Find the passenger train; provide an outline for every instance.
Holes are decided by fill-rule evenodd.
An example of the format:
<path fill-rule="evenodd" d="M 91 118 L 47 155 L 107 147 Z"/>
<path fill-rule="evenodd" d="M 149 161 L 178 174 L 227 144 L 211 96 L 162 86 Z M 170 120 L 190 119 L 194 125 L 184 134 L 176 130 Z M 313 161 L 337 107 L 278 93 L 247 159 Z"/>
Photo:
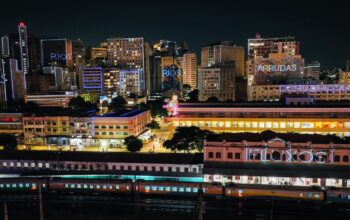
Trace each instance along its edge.
<path fill-rule="evenodd" d="M 265 198 L 288 199 L 301 200 L 324 201 L 331 199 L 335 199 L 350 200 L 350 189 L 346 188 L 341 188 L 323 189 L 315 187 L 278 186 L 264 185 L 255 185 L 229 184 L 222 186 L 221 184 L 213 183 L 180 182 L 170 181 L 149 181 L 113 180 L 87 179 L 46 178 L 0 178 L 0 191 L 37 191 L 40 187 L 42 191 L 59 192 L 100 193 L 121 193 L 128 194 L 136 193 L 154 195 L 184 196 L 197 197 L 199 192 L 202 192 L 204 197 L 229 198 Z"/>

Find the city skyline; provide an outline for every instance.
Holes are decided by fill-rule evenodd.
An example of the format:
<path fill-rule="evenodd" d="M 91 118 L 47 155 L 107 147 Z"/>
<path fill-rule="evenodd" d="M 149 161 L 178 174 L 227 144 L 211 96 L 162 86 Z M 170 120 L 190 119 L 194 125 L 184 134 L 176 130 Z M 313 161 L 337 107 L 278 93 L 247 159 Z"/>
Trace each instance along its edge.
<path fill-rule="evenodd" d="M 290 1 L 291 4 L 280 4 L 276 1 L 245 3 L 241 1 L 229 3 L 222 1 L 216 1 L 217 6 L 223 5 L 212 11 L 212 4 L 208 1 L 193 1 L 189 4 L 185 1 L 177 1 L 172 4 L 167 4 L 162 1 L 142 2 L 143 1 L 121 2 L 104 1 L 100 3 L 100 9 L 91 4 L 82 4 L 78 2 L 52 1 L 49 4 L 41 1 L 31 2 L 21 2 L 16 4 L 9 2 L 3 4 L 8 8 L 16 8 L 16 11 L 6 10 L 2 13 L 0 23 L 2 34 L 16 31 L 16 26 L 21 21 L 25 22 L 28 27 L 28 34 L 33 34 L 44 38 L 51 36 L 75 39 L 79 38 L 83 40 L 86 46 L 94 46 L 110 37 L 124 36 L 129 37 L 144 37 L 146 41 L 152 42 L 161 39 L 167 39 L 179 42 L 186 41 L 192 51 L 199 55 L 201 46 L 208 43 L 226 40 L 233 40 L 237 45 L 247 47 L 247 38 L 254 38 L 257 31 L 264 37 L 272 37 L 293 36 L 301 42 L 301 53 L 305 58 L 307 63 L 313 60 L 321 61 L 322 68 L 344 67 L 346 61 L 349 57 L 350 44 L 346 44 L 349 31 L 346 27 L 346 9 L 343 2 L 329 4 L 325 3 L 314 4 L 301 1 Z M 135 3 L 138 7 L 134 7 Z"/>

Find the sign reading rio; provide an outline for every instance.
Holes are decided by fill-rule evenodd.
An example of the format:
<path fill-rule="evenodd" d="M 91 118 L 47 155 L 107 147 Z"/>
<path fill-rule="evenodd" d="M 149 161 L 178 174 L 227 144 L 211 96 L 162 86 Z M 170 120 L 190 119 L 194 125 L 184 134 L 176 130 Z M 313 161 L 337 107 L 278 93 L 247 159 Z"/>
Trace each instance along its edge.
<path fill-rule="evenodd" d="M 268 72 L 286 72 L 297 71 L 297 65 L 295 64 L 291 64 L 293 65 L 258 65 L 257 67 L 257 71 Z"/>
<path fill-rule="evenodd" d="M 53 61 L 66 61 L 67 59 L 70 60 L 72 59 L 72 54 L 68 54 L 62 53 L 56 52 L 58 53 L 50 53 L 50 59 Z"/>
<path fill-rule="evenodd" d="M 172 76 L 176 76 L 180 75 L 180 70 L 176 69 L 164 69 L 163 71 L 163 75 L 167 77 Z"/>
<path fill-rule="evenodd" d="M 313 162 L 322 164 L 327 163 L 333 163 L 334 149 L 324 151 L 316 150 L 308 149 L 310 150 L 300 150 L 289 148 L 291 149 L 274 150 L 270 150 L 269 152 L 267 148 L 245 148 L 245 152 L 246 160 L 247 161 L 257 160 L 261 162 L 275 162 L 280 163 L 278 162 L 291 163 L 313 163 Z"/>

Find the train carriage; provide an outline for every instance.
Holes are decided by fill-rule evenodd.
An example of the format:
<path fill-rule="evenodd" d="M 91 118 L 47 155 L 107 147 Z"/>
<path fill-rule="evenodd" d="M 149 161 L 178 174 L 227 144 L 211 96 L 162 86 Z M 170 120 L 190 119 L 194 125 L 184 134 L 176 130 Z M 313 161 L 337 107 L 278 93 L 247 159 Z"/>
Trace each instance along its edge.
<path fill-rule="evenodd" d="M 227 185 L 225 188 L 225 197 L 247 198 L 251 198 L 255 197 L 256 198 L 263 197 L 291 199 L 303 200 L 307 200 L 324 201 L 326 198 L 326 194 L 324 190 L 310 187 L 303 187 L 289 186 L 287 187 L 283 186 L 261 185 Z"/>

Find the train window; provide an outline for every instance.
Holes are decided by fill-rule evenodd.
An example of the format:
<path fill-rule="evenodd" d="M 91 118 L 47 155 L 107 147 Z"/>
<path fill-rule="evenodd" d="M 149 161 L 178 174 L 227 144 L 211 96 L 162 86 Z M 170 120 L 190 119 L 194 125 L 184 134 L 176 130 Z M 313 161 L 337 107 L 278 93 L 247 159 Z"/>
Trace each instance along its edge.
<path fill-rule="evenodd" d="M 36 186 L 36 184 L 34 183 L 32 183 L 32 187 L 35 188 Z"/>
<path fill-rule="evenodd" d="M 179 187 L 179 192 L 184 192 L 184 188 L 183 187 Z"/>
<path fill-rule="evenodd" d="M 163 186 L 159 186 L 158 190 L 160 191 L 164 191 L 164 187 Z"/>
<path fill-rule="evenodd" d="M 195 193 L 199 192 L 198 191 L 198 188 L 194 188 L 191 190 Z"/>
<path fill-rule="evenodd" d="M 16 188 L 17 186 L 17 184 L 13 183 L 12 186 L 12 188 Z"/>
<path fill-rule="evenodd" d="M 69 184 L 65 184 L 65 188 L 69 188 Z"/>
<path fill-rule="evenodd" d="M 306 195 L 306 197 L 311 198 L 312 197 L 312 193 L 311 192 L 307 192 Z"/>
<path fill-rule="evenodd" d="M 121 188 L 119 187 L 121 186 L 117 185 L 115 186 L 116 190 L 119 190 Z"/>
<path fill-rule="evenodd" d="M 202 189 L 203 193 L 207 192 L 206 191 L 206 188 L 204 186 Z"/>
<path fill-rule="evenodd" d="M 24 164 L 24 167 L 28 167 L 28 163 L 26 161 Z"/>
<path fill-rule="evenodd" d="M 13 167 L 14 167 L 14 162 L 10 162 L 10 166 Z"/>
<path fill-rule="evenodd" d="M 105 185 L 102 186 L 103 189 L 107 189 L 107 186 Z"/>
<path fill-rule="evenodd" d="M 100 189 L 101 188 L 99 184 L 97 184 L 96 187 L 96 189 Z"/>
<path fill-rule="evenodd" d="M 35 167 L 35 163 L 31 163 L 31 167 Z"/>
<path fill-rule="evenodd" d="M 10 184 L 6 184 L 6 188 L 10 188 Z"/>
<path fill-rule="evenodd" d="M 112 185 L 109 185 L 108 188 L 112 190 L 113 189 Z"/>
<path fill-rule="evenodd" d="M 190 187 L 186 187 L 186 192 L 191 192 L 191 188 Z"/>
<path fill-rule="evenodd" d="M 25 187 L 29 188 L 27 187 L 30 187 L 29 183 L 27 183 L 26 182 Z"/>
<path fill-rule="evenodd" d="M 150 186 L 145 186 L 145 190 L 148 191 L 150 190 Z"/>
<path fill-rule="evenodd" d="M 172 187 L 172 191 L 175 192 L 177 192 L 177 187 Z"/>
<path fill-rule="evenodd" d="M 6 167 L 7 166 L 7 162 L 3 162 L 3 167 Z"/>
<path fill-rule="evenodd" d="M 240 153 L 235 153 L 235 159 L 240 159 L 241 155 Z"/>
<path fill-rule="evenodd" d="M 49 162 L 48 164 L 47 162 L 45 165 L 46 168 L 49 168 L 50 166 Z"/>
<path fill-rule="evenodd" d="M 170 187 L 168 186 L 166 187 L 165 188 L 166 191 L 170 191 Z"/>
<path fill-rule="evenodd" d="M 88 187 L 87 184 L 84 184 L 83 187 L 85 189 L 89 188 Z"/>
<path fill-rule="evenodd" d="M 94 187 L 91 183 L 90 185 L 90 189 L 94 189 Z"/>
<path fill-rule="evenodd" d="M 21 163 L 19 162 L 18 161 L 16 165 L 18 166 L 16 167 L 21 167 Z"/>
<path fill-rule="evenodd" d="M 81 184 L 77 184 L 77 188 L 81 189 L 79 188 L 81 188 Z"/>
<path fill-rule="evenodd" d="M 320 194 L 318 193 L 314 193 L 314 197 L 316 198 L 320 198 Z"/>
<path fill-rule="evenodd" d="M 213 158 L 214 156 L 213 152 L 209 152 L 208 154 L 208 158 Z"/>
<path fill-rule="evenodd" d="M 38 163 L 38 167 L 41 168 L 42 168 L 42 163 Z"/>
<path fill-rule="evenodd" d="M 243 196 L 243 192 L 245 192 L 241 189 L 238 189 L 238 196 L 241 197 Z"/>
<path fill-rule="evenodd" d="M 152 186 L 152 191 L 156 191 L 157 190 L 157 186 Z"/>
<path fill-rule="evenodd" d="M 71 188 L 75 188 L 75 184 L 71 184 L 70 188 L 71 186 Z"/>
<path fill-rule="evenodd" d="M 0 188 L 3 188 L 5 186 L 2 184 L 0 184 Z"/>

